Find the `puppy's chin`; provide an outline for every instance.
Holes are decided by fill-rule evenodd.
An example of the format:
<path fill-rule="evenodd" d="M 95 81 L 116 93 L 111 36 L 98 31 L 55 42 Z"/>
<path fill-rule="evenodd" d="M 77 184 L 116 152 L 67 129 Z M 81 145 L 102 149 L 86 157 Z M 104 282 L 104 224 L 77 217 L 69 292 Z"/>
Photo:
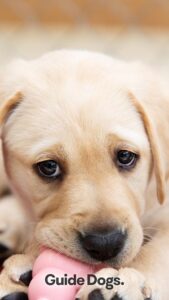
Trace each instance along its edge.
<path fill-rule="evenodd" d="M 96 265 L 98 268 L 101 265 L 106 266 L 110 266 L 118 269 L 122 267 L 126 267 L 137 255 L 140 249 L 143 242 L 143 233 L 140 225 L 137 229 L 137 236 L 136 234 L 136 230 L 130 234 L 128 238 L 122 251 L 115 257 L 111 259 L 104 261 L 100 261 L 93 258 L 84 250 L 79 242 L 76 231 L 70 232 L 70 229 L 66 231 L 65 229 L 58 228 L 58 230 L 52 228 L 50 224 L 44 224 L 41 221 L 37 226 L 35 232 L 35 237 L 39 244 L 64 254 L 68 256 L 88 264 Z M 133 238 L 136 237 L 138 238 Z"/>

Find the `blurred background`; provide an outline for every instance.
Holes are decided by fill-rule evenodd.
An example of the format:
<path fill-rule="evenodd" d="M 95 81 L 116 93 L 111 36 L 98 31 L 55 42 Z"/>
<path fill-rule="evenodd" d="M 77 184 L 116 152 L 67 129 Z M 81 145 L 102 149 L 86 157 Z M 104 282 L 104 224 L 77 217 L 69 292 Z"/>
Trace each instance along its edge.
<path fill-rule="evenodd" d="M 73 48 L 88 49 L 96 51 L 104 52 L 116 57 L 128 60 L 141 60 L 156 67 L 169 76 L 169 0 L 0 0 L 0 61 L 1 67 L 14 57 L 20 57 L 31 58 L 47 51 L 59 48 Z"/>

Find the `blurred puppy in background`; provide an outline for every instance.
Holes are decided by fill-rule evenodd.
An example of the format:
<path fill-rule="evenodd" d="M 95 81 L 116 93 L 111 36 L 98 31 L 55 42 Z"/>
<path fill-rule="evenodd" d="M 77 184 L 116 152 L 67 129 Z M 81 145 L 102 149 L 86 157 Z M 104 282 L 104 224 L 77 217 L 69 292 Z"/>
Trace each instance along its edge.
<path fill-rule="evenodd" d="M 28 228 L 28 222 L 29 216 L 25 212 L 21 204 L 17 201 L 15 196 L 11 192 L 6 176 L 4 168 L 2 153 L 2 148 L 0 143 L 0 266 L 6 258 L 15 253 L 20 253 L 23 249 L 26 241 L 25 239 L 25 235 L 29 236 L 27 232 Z"/>
<path fill-rule="evenodd" d="M 104 263 L 111 267 L 101 270 L 97 275 L 102 277 L 119 276 L 125 284 L 108 291 L 104 286 L 84 286 L 77 295 L 77 299 L 106 299 L 141 300 L 145 299 L 160 300 L 168 300 L 169 296 L 168 282 L 169 270 L 169 208 L 166 184 L 169 172 L 168 143 L 169 119 L 169 90 L 152 71 L 137 63 L 125 63 L 100 54 L 81 51 L 68 51 L 64 50 L 51 53 L 30 62 L 19 60 L 10 65 L 3 76 L 0 87 L 2 99 L 6 99 L 1 109 L 0 116 L 3 153 L 6 171 L 13 191 L 29 213 L 30 222 L 34 226 L 24 254 L 13 256 L 6 261 L 0 279 L 0 299 L 27 299 L 27 286 L 31 277 L 31 270 L 34 259 L 38 254 L 39 246 L 44 245 L 87 263 L 94 264 Z"/>

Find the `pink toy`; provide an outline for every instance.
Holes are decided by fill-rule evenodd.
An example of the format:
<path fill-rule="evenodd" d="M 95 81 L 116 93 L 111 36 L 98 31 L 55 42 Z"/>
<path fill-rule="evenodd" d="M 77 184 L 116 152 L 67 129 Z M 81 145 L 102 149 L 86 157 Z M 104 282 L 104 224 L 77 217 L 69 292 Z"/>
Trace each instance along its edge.
<path fill-rule="evenodd" d="M 34 266 L 33 271 L 33 279 L 30 284 L 28 294 L 30 300 L 73 300 L 78 290 L 82 286 L 77 283 L 72 285 L 70 284 L 65 284 L 66 280 L 71 277 L 75 274 L 77 278 L 81 277 L 85 279 L 86 275 L 94 273 L 95 270 L 89 265 L 80 262 L 63 255 L 52 250 L 46 249 L 40 255 L 37 259 Z M 64 280 L 64 283 L 60 281 L 63 284 L 59 285 L 54 283 L 56 276 L 60 280 Z"/>

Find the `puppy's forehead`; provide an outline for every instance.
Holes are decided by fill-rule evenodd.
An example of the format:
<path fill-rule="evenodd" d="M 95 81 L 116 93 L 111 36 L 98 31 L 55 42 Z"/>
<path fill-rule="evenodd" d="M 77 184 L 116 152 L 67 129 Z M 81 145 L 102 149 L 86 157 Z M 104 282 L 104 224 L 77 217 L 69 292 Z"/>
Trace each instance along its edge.
<path fill-rule="evenodd" d="M 69 149 L 79 143 L 89 140 L 99 145 L 104 142 L 105 136 L 114 133 L 123 139 L 133 143 L 139 147 L 146 147 L 148 142 L 144 130 L 144 128 L 139 116 L 129 100 L 127 87 L 121 82 L 117 81 L 114 73 L 110 71 L 112 61 L 103 59 L 103 61 L 92 56 L 95 60 L 76 58 L 76 55 L 73 61 L 64 64 L 56 62 L 57 68 L 50 65 L 51 60 L 46 59 L 48 63 L 40 65 L 40 62 L 28 65 L 30 69 L 23 79 L 24 84 L 22 88 L 24 95 L 24 99 L 20 106 L 15 113 L 9 120 L 7 127 L 8 134 L 7 139 L 11 146 L 17 148 L 17 151 L 24 151 L 33 154 L 43 151 L 53 145 L 60 144 Z M 15 138 L 15 143 L 12 142 Z"/>
<path fill-rule="evenodd" d="M 71 150 L 80 144 L 86 144 L 90 141 L 90 145 L 95 145 L 99 147 L 105 143 L 105 139 L 111 134 L 114 134 L 123 140 L 130 142 L 139 148 L 144 149 L 148 144 L 146 135 L 141 121 L 139 116 L 130 102 L 126 94 L 112 88 L 112 93 L 107 93 L 105 88 L 87 91 L 81 86 L 76 85 L 69 87 L 69 93 L 65 85 L 65 89 L 63 89 L 58 96 L 57 89 L 54 94 L 50 93 L 48 95 L 42 94 L 40 99 L 32 96 L 30 101 L 29 95 L 25 96 L 25 103 L 24 100 L 14 117 L 9 120 L 7 127 L 9 128 L 7 137 L 8 141 L 17 151 L 21 151 L 29 155 L 35 155 L 48 149 L 54 145 L 58 144 L 63 146 L 67 152 L 71 152 Z"/>

